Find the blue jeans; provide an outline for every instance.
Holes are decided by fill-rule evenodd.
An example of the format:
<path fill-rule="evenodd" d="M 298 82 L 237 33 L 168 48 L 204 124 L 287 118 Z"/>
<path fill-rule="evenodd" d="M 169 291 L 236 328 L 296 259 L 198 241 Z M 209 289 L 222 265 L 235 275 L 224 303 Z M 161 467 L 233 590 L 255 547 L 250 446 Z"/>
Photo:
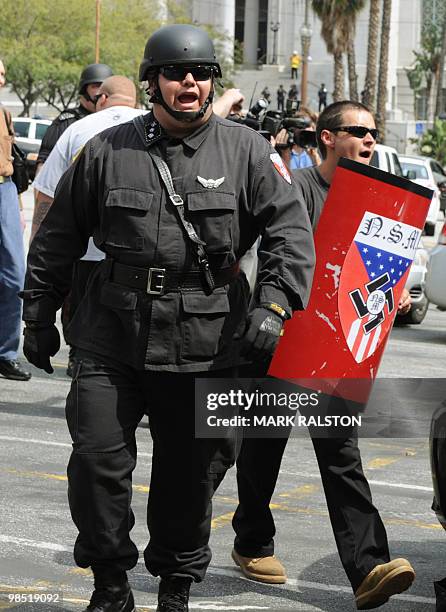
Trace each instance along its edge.
<path fill-rule="evenodd" d="M 19 345 L 21 325 L 21 300 L 17 293 L 23 289 L 25 272 L 25 263 L 23 237 L 20 220 L 18 197 L 15 184 L 10 179 L 0 185 L 0 359 L 7 360 L 16 360 Z"/>

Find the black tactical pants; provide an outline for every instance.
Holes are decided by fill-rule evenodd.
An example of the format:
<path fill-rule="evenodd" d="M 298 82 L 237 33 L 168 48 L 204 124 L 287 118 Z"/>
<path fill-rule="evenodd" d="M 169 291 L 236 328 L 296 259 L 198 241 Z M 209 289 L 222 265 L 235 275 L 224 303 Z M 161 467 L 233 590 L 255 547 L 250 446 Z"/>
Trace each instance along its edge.
<path fill-rule="evenodd" d="M 135 371 L 130 367 L 91 353 L 76 351 L 77 364 L 66 407 L 67 420 L 73 443 L 73 450 L 68 467 L 69 499 L 72 517 L 79 531 L 74 552 L 76 563 L 82 567 L 97 565 L 129 570 L 137 563 L 138 551 L 129 534 L 135 520 L 131 508 L 132 488 L 132 472 L 136 464 L 137 452 L 135 438 L 136 427 L 143 416 L 148 415 L 153 444 L 153 454 L 147 517 L 150 539 L 144 554 L 146 566 L 153 575 L 190 577 L 197 581 L 202 580 L 211 557 L 208 544 L 211 520 L 211 498 L 227 470 L 234 463 L 235 453 L 233 440 L 203 440 L 194 438 L 194 380 L 196 376 L 231 377 L 231 371 L 225 370 L 210 373 L 180 374 Z"/>
<path fill-rule="evenodd" d="M 323 438 L 311 436 L 318 463 L 332 526 L 340 558 L 354 591 L 358 588 L 364 578 L 378 564 L 390 561 L 386 531 L 379 514 L 372 502 L 370 488 L 363 472 L 356 430 L 341 438 Z M 234 547 L 240 555 L 248 557 L 266 557 L 274 554 L 275 523 L 269 506 L 276 484 L 288 438 L 244 438 L 237 459 L 237 476 L 239 503 L 233 518 L 233 527 L 236 533 Z M 242 371 L 243 376 L 266 376 L 267 366 L 263 369 L 253 366 Z"/>

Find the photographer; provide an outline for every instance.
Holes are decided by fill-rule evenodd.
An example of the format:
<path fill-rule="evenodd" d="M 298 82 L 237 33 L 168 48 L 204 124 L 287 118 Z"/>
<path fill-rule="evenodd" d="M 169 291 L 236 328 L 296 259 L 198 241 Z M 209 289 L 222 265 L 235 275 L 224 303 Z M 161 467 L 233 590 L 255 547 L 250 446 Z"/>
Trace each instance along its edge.
<path fill-rule="evenodd" d="M 296 113 L 295 120 L 300 125 L 291 130 L 283 129 L 278 133 L 276 138 L 275 147 L 290 170 L 294 170 L 307 167 L 318 166 L 321 162 L 317 149 L 316 136 L 315 130 L 317 118 L 316 114 L 305 108 L 303 108 Z"/>

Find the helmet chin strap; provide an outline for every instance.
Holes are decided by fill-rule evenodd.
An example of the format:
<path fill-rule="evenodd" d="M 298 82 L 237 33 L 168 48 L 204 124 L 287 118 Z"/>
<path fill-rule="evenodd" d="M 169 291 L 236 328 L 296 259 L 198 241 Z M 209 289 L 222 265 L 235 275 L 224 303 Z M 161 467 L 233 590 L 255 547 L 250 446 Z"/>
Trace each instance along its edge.
<path fill-rule="evenodd" d="M 209 94 L 205 101 L 198 111 L 178 111 L 173 109 L 166 103 L 158 86 L 157 87 L 151 96 L 149 101 L 152 103 L 158 103 L 165 109 L 168 114 L 178 121 L 185 123 L 190 123 L 202 118 L 206 113 L 210 104 L 212 103 L 214 95 L 214 82 L 212 76 L 212 86 Z"/>
<path fill-rule="evenodd" d="M 85 90 L 83 93 L 79 94 L 84 97 L 87 101 L 87 102 L 91 102 L 91 103 L 95 104 L 95 100 L 90 96 L 86 89 Z"/>

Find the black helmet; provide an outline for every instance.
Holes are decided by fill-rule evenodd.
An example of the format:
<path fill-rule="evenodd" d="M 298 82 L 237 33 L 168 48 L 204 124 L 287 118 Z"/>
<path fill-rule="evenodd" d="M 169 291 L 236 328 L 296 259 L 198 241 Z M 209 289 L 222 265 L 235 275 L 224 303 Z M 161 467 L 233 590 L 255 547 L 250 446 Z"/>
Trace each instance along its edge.
<path fill-rule="evenodd" d="M 82 72 L 80 77 L 79 86 L 79 94 L 85 94 L 86 86 L 92 83 L 101 83 L 107 78 L 113 75 L 112 69 L 106 64 L 97 63 L 88 65 Z"/>
<path fill-rule="evenodd" d="M 216 57 L 214 46 L 208 34 L 200 28 L 186 24 L 175 24 L 162 27 L 150 37 L 145 47 L 144 58 L 140 64 L 139 75 L 140 81 L 147 80 L 147 74 L 150 69 L 167 65 L 182 64 L 203 64 L 215 66 L 215 77 L 222 77 L 221 69 Z"/>

